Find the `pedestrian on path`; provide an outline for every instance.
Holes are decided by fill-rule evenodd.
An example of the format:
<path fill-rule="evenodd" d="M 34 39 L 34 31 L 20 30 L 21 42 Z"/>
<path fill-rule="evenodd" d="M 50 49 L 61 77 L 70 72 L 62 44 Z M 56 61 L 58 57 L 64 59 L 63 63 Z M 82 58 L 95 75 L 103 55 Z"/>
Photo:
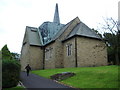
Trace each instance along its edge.
<path fill-rule="evenodd" d="M 31 69 L 30 65 L 29 64 L 25 67 L 27 76 L 29 76 L 29 72 Z"/>

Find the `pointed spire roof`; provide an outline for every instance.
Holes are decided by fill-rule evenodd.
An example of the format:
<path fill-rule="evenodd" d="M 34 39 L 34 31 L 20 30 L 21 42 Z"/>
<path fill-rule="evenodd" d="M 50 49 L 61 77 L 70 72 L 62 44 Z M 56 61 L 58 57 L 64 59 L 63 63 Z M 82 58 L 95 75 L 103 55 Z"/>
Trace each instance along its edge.
<path fill-rule="evenodd" d="M 53 22 L 60 24 L 59 13 L 58 8 L 58 4 L 56 3 L 55 11 L 54 18 Z"/>

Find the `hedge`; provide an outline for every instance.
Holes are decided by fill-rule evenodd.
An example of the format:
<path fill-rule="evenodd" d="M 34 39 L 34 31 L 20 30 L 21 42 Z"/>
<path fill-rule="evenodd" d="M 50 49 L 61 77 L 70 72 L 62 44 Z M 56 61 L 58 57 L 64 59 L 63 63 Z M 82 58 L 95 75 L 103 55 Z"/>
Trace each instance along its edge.
<path fill-rule="evenodd" d="M 18 61 L 12 60 L 2 60 L 2 87 L 5 88 L 13 87 L 17 85 L 19 81 L 20 77 L 20 69 L 21 67 Z"/>

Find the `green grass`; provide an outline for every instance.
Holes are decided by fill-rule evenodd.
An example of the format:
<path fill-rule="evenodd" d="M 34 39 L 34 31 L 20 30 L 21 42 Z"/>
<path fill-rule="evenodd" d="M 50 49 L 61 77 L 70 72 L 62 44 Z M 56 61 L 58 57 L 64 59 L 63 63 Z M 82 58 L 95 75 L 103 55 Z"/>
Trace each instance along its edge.
<path fill-rule="evenodd" d="M 17 87 L 7 88 L 1 89 L 4 90 L 24 90 L 26 89 L 20 86 L 15 86 Z"/>
<path fill-rule="evenodd" d="M 67 72 L 72 72 L 76 73 L 76 75 L 67 79 L 59 81 L 61 82 L 68 85 L 78 88 L 118 88 L 118 83 L 120 83 L 120 81 L 118 81 L 118 66 L 112 65 L 113 66 L 109 66 L 93 67 L 85 67 L 73 68 L 69 68 L 55 69 L 39 70 L 32 71 L 32 73 L 36 74 L 40 76 L 47 77 L 45 78 L 50 78 L 50 76 L 56 74 L 56 73 Z"/>

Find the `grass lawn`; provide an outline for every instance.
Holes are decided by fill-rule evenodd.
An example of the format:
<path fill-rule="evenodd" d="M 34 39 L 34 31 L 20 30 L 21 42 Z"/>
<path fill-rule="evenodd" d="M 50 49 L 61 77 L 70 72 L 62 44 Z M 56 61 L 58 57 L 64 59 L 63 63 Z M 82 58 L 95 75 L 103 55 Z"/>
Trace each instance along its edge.
<path fill-rule="evenodd" d="M 17 87 L 7 88 L 1 89 L 4 90 L 24 90 L 26 89 L 20 86 L 15 86 Z"/>
<path fill-rule="evenodd" d="M 40 76 L 47 77 L 45 78 L 50 78 L 50 76 L 56 74 L 56 73 L 67 72 L 72 72 L 76 73 L 76 75 L 67 79 L 59 81 L 61 82 L 68 85 L 78 88 L 118 88 L 118 83 L 120 83 L 120 79 L 118 82 L 118 67 L 120 67 L 120 66 L 110 65 L 112 66 L 108 66 L 92 67 L 85 67 L 71 68 L 67 68 L 55 69 L 39 70 L 32 71 L 32 73 L 36 74 Z"/>

